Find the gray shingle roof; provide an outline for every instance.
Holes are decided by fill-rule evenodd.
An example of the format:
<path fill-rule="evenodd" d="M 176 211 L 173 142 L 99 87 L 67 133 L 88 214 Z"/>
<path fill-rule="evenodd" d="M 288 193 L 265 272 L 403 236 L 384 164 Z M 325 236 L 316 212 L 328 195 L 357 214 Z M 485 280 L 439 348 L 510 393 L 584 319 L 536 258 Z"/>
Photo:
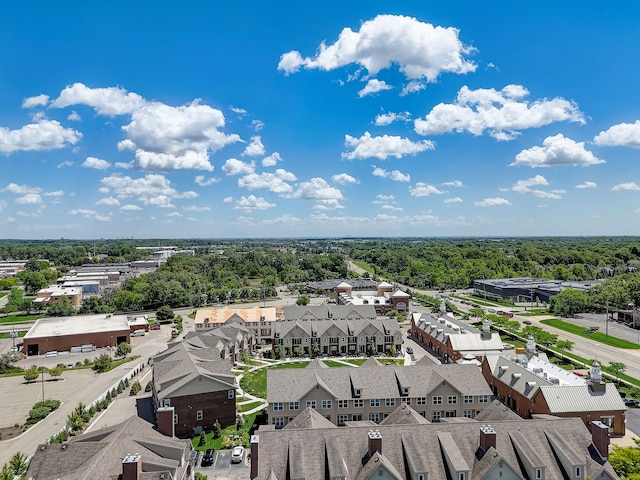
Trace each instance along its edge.
<path fill-rule="evenodd" d="M 523 466 L 521 452 L 525 449 L 536 456 L 536 461 L 545 467 L 545 480 L 564 480 L 565 474 L 559 457 L 564 454 L 583 465 L 587 473 L 593 477 L 604 471 L 612 479 L 618 478 L 608 463 L 600 464 L 591 446 L 591 435 L 580 419 L 574 418 L 498 421 L 491 424 L 496 431 L 496 448 L 491 447 L 481 457 L 479 452 L 480 422 L 383 425 L 374 426 L 382 436 L 382 451 L 367 456 L 370 426 L 349 426 L 342 428 L 259 430 L 258 480 L 294 478 L 294 470 L 287 470 L 295 460 L 298 478 L 312 479 L 329 478 L 328 472 L 343 472 L 346 479 L 368 478 L 378 468 L 383 468 L 398 479 L 410 478 L 409 468 L 418 473 L 427 473 L 429 479 L 449 479 L 444 452 L 455 452 L 455 468 L 468 468 L 470 480 L 481 480 L 491 469 L 500 468 L 507 473 L 511 469 L 518 478 L 529 478 Z"/>
<path fill-rule="evenodd" d="M 396 375 L 396 372 L 408 382 L 411 397 L 428 396 L 432 390 L 445 381 L 462 394 L 467 395 L 491 395 L 491 391 L 478 368 L 472 365 L 426 365 L 404 366 L 386 366 L 366 364 L 358 368 L 300 369 L 276 369 L 267 371 L 267 399 L 268 403 L 297 401 L 312 389 L 318 386 L 328 391 L 334 399 L 353 399 L 353 388 L 361 388 L 361 398 L 396 398 L 401 396 Z"/>
<path fill-rule="evenodd" d="M 155 430 L 153 425 L 138 417 L 133 416 L 121 424 L 76 437 L 63 444 L 40 445 L 32 459 L 26 478 L 37 480 L 56 480 L 117 479 L 122 472 L 122 459 L 128 454 L 140 454 L 144 474 L 140 480 L 151 480 L 159 478 L 163 472 L 166 478 L 182 478 L 187 467 L 187 462 L 191 448 L 189 441 L 168 437 Z"/>

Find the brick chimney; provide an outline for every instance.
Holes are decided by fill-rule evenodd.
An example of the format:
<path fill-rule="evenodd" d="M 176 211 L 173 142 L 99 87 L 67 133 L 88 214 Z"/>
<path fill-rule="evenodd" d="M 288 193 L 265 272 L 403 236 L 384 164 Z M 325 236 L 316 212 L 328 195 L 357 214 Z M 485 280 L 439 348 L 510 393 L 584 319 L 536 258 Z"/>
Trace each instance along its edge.
<path fill-rule="evenodd" d="M 140 454 L 129 454 L 124 457 L 122 464 L 122 480 L 137 480 L 142 472 L 142 463 Z"/>
<path fill-rule="evenodd" d="M 159 407 L 156 412 L 157 424 L 157 428 L 159 432 L 165 435 L 170 437 L 174 437 L 175 432 L 174 417 L 174 407 Z"/>
<path fill-rule="evenodd" d="M 609 440 L 608 428 L 605 424 L 599 421 L 590 421 L 590 428 L 592 436 L 592 442 L 594 446 L 602 458 L 606 460 L 608 457 L 610 438 Z"/>
<path fill-rule="evenodd" d="M 258 469 L 259 465 L 258 461 L 259 441 L 259 435 L 252 435 L 250 441 L 250 455 L 251 461 L 250 478 L 251 480 L 255 479 L 258 475 Z"/>
<path fill-rule="evenodd" d="M 381 433 L 377 430 L 370 430 L 368 433 L 368 452 L 369 458 L 377 451 L 382 454 L 382 438 Z"/>
<path fill-rule="evenodd" d="M 480 446 L 485 453 L 490 447 L 496 448 L 496 432 L 494 428 L 489 425 L 485 426 L 483 425 L 480 430 Z"/>

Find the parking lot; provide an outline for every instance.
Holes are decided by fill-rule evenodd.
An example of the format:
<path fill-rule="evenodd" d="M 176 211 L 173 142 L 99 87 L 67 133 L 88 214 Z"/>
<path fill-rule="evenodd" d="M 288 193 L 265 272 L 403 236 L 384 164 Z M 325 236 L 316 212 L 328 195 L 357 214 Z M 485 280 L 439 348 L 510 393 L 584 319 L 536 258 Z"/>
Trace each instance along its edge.
<path fill-rule="evenodd" d="M 207 476 L 210 479 L 216 479 L 243 480 L 249 477 L 250 461 L 247 454 L 249 450 L 245 449 L 244 462 L 231 464 L 231 450 L 220 450 L 215 452 L 213 465 L 205 467 L 200 466 L 202 454 L 198 460 L 198 466 L 195 470 Z"/>

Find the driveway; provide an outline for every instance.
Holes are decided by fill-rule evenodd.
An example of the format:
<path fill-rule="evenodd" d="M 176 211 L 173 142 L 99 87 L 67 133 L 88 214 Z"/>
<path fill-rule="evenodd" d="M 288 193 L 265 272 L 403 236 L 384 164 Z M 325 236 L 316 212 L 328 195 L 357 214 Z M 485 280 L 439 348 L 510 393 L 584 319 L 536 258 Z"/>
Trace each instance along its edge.
<path fill-rule="evenodd" d="M 197 466 L 196 471 L 206 475 L 209 479 L 242 480 L 249 478 L 250 472 L 250 461 L 247 454 L 249 449 L 245 449 L 245 455 L 244 462 L 233 464 L 231 462 L 231 450 L 220 450 L 215 452 L 213 465 L 207 467 Z M 201 458 L 197 461 L 200 462 Z"/>

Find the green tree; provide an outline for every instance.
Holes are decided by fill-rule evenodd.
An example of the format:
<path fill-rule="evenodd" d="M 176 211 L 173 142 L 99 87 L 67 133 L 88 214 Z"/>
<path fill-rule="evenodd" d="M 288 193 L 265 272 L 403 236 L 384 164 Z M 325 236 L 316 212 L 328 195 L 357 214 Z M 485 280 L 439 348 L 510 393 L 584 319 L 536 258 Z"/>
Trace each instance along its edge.
<path fill-rule="evenodd" d="M 621 478 L 637 480 L 640 476 L 640 450 L 636 447 L 618 447 L 614 446 L 613 451 L 609 452 L 608 460 L 615 471 Z"/>
<path fill-rule="evenodd" d="M 484 318 L 485 316 L 485 312 L 482 308 L 476 307 L 474 307 L 469 310 L 469 312 L 470 316 L 478 318 Z"/>
<path fill-rule="evenodd" d="M 25 371 L 24 375 L 24 379 L 28 382 L 32 382 L 36 380 L 40 375 L 40 371 L 36 365 L 32 365 L 30 368 Z"/>
<path fill-rule="evenodd" d="M 74 307 L 68 297 L 62 296 L 57 303 L 50 305 L 47 310 L 47 315 L 52 316 L 58 316 L 63 317 L 72 316 L 77 313 Z"/>
<path fill-rule="evenodd" d="M 561 351 L 560 352 L 564 360 L 564 355 L 566 351 L 571 351 L 574 345 L 574 342 L 567 340 L 558 340 L 556 343 L 556 348 Z"/>
<path fill-rule="evenodd" d="M 61 376 L 63 372 L 64 368 L 63 366 L 55 366 L 57 367 L 50 368 L 48 371 L 49 375 L 52 377 L 56 378 Z"/>
<path fill-rule="evenodd" d="M 202 431 L 199 437 L 198 446 L 198 447 L 202 447 L 206 445 L 206 435 L 204 431 Z"/>
<path fill-rule="evenodd" d="M 174 319 L 175 315 L 172 309 L 167 305 L 164 305 L 159 308 L 158 308 L 156 312 L 156 316 L 157 320 L 162 321 Z"/>
<path fill-rule="evenodd" d="M 26 455 L 21 452 L 18 452 L 12 456 L 9 463 L 14 475 L 19 476 L 25 475 L 28 468 L 28 464 L 26 461 Z"/>
<path fill-rule="evenodd" d="M 576 314 L 585 310 L 588 302 L 588 297 L 586 293 L 571 288 L 567 288 L 551 298 L 550 301 L 550 310 L 558 315 L 567 316 L 573 316 Z"/>
<path fill-rule="evenodd" d="M 195 472 L 194 476 L 194 480 L 208 480 L 208 476 L 199 472 Z"/>
<path fill-rule="evenodd" d="M 215 438 L 219 438 L 222 436 L 222 432 L 221 425 L 217 419 L 216 420 L 213 426 L 214 439 Z"/>
<path fill-rule="evenodd" d="M 116 351 L 116 356 L 125 358 L 129 353 L 131 353 L 132 349 L 131 345 L 126 342 L 122 342 L 118 344 Z"/>
<path fill-rule="evenodd" d="M 79 312 L 81 314 L 91 314 L 108 313 L 113 310 L 110 306 L 105 303 L 104 299 L 100 296 L 94 296 L 83 299 L 82 305 Z"/>
<path fill-rule="evenodd" d="M 106 354 L 102 354 L 94 360 L 93 364 L 92 369 L 98 373 L 102 373 L 108 371 L 112 368 L 113 361 L 110 355 Z"/>
<path fill-rule="evenodd" d="M 608 370 L 616 377 L 615 383 L 618 384 L 619 376 L 621 374 L 626 370 L 626 366 L 624 363 L 620 362 L 610 362 L 608 366 Z"/>
<path fill-rule="evenodd" d="M 296 303 L 296 305 L 301 306 L 305 306 L 309 304 L 310 303 L 310 299 L 309 296 L 305 295 L 301 295 L 297 298 Z"/>
<path fill-rule="evenodd" d="M 0 480 L 14 480 L 15 475 L 10 465 L 8 464 L 4 464 L 1 471 L 0 472 Z"/>

